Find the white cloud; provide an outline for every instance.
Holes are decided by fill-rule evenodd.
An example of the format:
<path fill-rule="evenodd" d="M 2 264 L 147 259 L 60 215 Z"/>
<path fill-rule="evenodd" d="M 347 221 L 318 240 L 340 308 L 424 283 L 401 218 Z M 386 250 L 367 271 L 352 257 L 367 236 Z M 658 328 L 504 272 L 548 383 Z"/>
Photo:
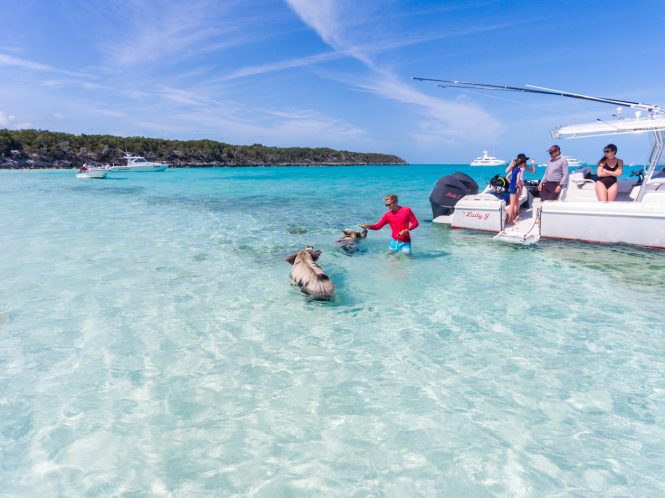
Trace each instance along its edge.
<path fill-rule="evenodd" d="M 17 120 L 16 116 L 11 114 L 9 115 L 1 111 L 0 112 L 0 128 L 15 129 L 21 129 L 32 128 L 32 124 L 28 122 L 21 122 Z"/>
<path fill-rule="evenodd" d="M 153 95 L 159 99 L 153 103 L 155 112 L 150 113 L 150 108 L 144 108 L 144 115 L 153 117 L 168 116 L 165 120 L 145 120 L 133 123 L 147 129 L 181 138 L 185 136 L 206 137 L 233 143 L 254 143 L 259 142 L 269 145 L 293 146 L 298 145 L 323 145 L 334 146 L 351 141 L 367 142 L 367 131 L 341 120 L 331 117 L 311 109 L 277 109 L 251 108 L 235 103 L 218 102 L 204 95 L 172 88 L 162 88 Z M 172 105 L 186 103 L 186 107 L 178 106 L 177 111 Z"/>
<path fill-rule="evenodd" d="M 122 90 L 121 94 L 129 98 L 136 100 L 141 100 L 151 95 L 147 92 L 139 90 Z"/>
<path fill-rule="evenodd" d="M 378 41 L 356 45 L 348 50 L 339 50 L 263 64 L 243 67 L 216 79 L 216 81 L 225 81 L 306 66 L 310 66 L 321 63 L 346 57 L 354 57 L 369 65 L 374 66 L 369 54 L 375 54 L 385 51 L 433 41 L 508 28 L 525 22 L 525 20 L 489 25 L 475 26 L 471 28 L 463 28 L 455 30 L 449 30 L 442 33 L 409 36 L 404 35 L 394 39 L 382 39 Z M 334 35 L 327 30 L 328 36 L 332 41 L 331 46 L 341 46 L 338 35 Z M 307 4 L 308 9 L 311 9 L 311 5 Z"/>
<path fill-rule="evenodd" d="M 176 60 L 183 58 L 224 49 L 246 42 L 251 39 L 247 32 L 241 33 L 233 10 L 237 2 L 228 0 L 223 3 L 210 0 L 192 0 L 185 2 L 173 2 L 162 0 L 147 2 L 117 2 L 114 19 L 122 19 L 125 25 L 115 22 L 106 28 L 111 38 L 100 46 L 109 65 L 119 67 L 153 63 L 167 59 Z"/>
<path fill-rule="evenodd" d="M 21 67 L 27 69 L 41 71 L 54 71 L 54 68 L 50 66 L 25 59 L 23 59 L 13 56 L 4 54 L 0 54 L 0 65 L 16 66 Z"/>
<path fill-rule="evenodd" d="M 388 68 L 380 66 L 372 57 L 370 45 L 358 42 L 356 33 L 361 32 L 365 38 L 371 37 L 366 31 L 355 26 L 351 30 L 345 19 L 353 19 L 354 24 L 369 16 L 358 11 L 358 4 L 343 1 L 323 0 L 316 2 L 305 0 L 286 0 L 295 13 L 328 44 L 337 51 L 349 54 L 366 65 L 371 74 L 371 78 L 349 78 L 337 77 L 351 85 L 389 100 L 416 107 L 424 117 L 423 125 L 428 127 L 423 131 L 434 130 L 443 137 L 469 141 L 481 141 L 495 138 L 501 132 L 501 124 L 479 106 L 432 97 L 418 90 L 411 84 L 403 81 Z M 388 41 L 374 47 L 383 49 L 390 46 L 392 42 Z M 420 37 L 415 40 L 408 40 L 401 43 L 410 44 L 426 38 Z M 392 46 L 398 46 L 400 42 L 395 42 Z"/>
<path fill-rule="evenodd" d="M 219 78 L 219 81 L 223 81 L 236 79 L 244 77 L 258 75 L 266 73 L 299 67 L 307 66 L 340 58 L 347 55 L 340 52 L 326 52 L 324 53 L 291 59 L 277 62 L 245 67 L 239 69 Z"/>
<path fill-rule="evenodd" d="M 19 67 L 27 70 L 36 71 L 51 72 L 73 76 L 90 78 L 91 76 L 83 73 L 61 69 L 45 64 L 5 54 L 0 54 L 0 65 Z"/>
<path fill-rule="evenodd" d="M 66 78 L 68 79 L 46 79 L 40 80 L 39 85 L 46 87 L 69 86 L 74 86 L 89 90 L 104 89 L 109 90 L 111 87 L 97 83 L 82 80 L 78 79 Z"/>
<path fill-rule="evenodd" d="M 367 137 L 365 131 L 344 121 L 326 116 L 313 110 L 290 110 L 288 111 L 269 111 L 269 119 L 257 112 L 256 118 L 250 121 L 242 118 L 211 113 L 191 113 L 179 116 L 180 119 L 196 125 L 199 129 L 206 128 L 216 135 L 221 140 L 233 143 L 259 142 L 268 145 L 295 146 L 299 145 L 304 146 L 325 145 L 332 146 L 352 140 L 362 140 Z"/>
<path fill-rule="evenodd" d="M 110 109 L 101 108 L 97 107 L 89 107 L 85 110 L 88 112 L 110 117 L 119 118 L 126 118 L 128 117 L 126 113 Z"/>

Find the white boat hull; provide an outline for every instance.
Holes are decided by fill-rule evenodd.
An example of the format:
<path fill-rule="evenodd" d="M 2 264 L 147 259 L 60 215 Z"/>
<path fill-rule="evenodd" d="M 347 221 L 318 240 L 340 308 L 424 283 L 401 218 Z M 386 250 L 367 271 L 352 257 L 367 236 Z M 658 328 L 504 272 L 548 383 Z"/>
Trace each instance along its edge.
<path fill-rule="evenodd" d="M 475 167 L 482 166 L 488 166 L 493 167 L 506 165 L 507 163 L 506 161 L 502 161 L 484 162 L 477 162 L 475 161 L 470 163 L 470 165 Z"/>
<path fill-rule="evenodd" d="M 649 203 L 649 195 L 641 203 L 626 202 L 600 203 L 578 202 L 546 202 L 542 204 L 541 236 L 548 238 L 567 239 L 606 243 L 626 243 L 658 248 L 665 248 L 665 205 L 658 202 Z"/>
<path fill-rule="evenodd" d="M 157 172 L 166 170 L 169 167 L 166 165 L 160 164 L 158 165 L 152 165 L 130 166 L 113 166 L 109 168 L 109 171 L 114 172 Z"/>
<path fill-rule="evenodd" d="M 478 194 L 464 197 L 456 204 L 450 222 L 452 228 L 466 228 L 470 229 L 497 232 L 502 231 L 506 213 L 505 210 L 506 206 L 504 201 L 497 198 L 490 194 Z"/>
<path fill-rule="evenodd" d="M 90 171 L 76 173 L 76 178 L 87 179 L 102 179 L 106 177 L 108 173 L 108 170 L 88 170 Z"/>
<path fill-rule="evenodd" d="M 665 249 L 665 196 L 659 193 L 646 194 L 642 202 L 619 202 L 607 203 L 583 201 L 549 201 L 542 203 L 540 229 L 530 234 L 539 233 L 542 238 L 570 240 L 598 243 L 623 243 L 655 248 Z M 458 202 L 452 215 L 446 220 L 440 217 L 432 221 L 439 223 L 450 223 L 451 227 L 500 233 L 504 229 L 505 204 L 501 199 L 492 199 L 484 193 L 476 196 L 466 196 Z M 530 218 L 522 221 L 512 230 L 507 231 L 508 236 L 518 239 L 531 229 L 533 225 Z"/>
<path fill-rule="evenodd" d="M 504 242 L 524 244 L 537 242 L 541 238 L 548 238 L 601 243 L 624 243 L 655 248 L 665 248 L 665 178 L 654 178 L 646 184 L 642 201 L 635 202 L 640 188 L 632 179 L 620 179 L 618 183 L 618 200 L 614 202 L 599 202 L 596 197 L 594 181 L 588 178 L 591 168 L 587 167 L 570 174 L 568 188 L 563 190 L 559 200 L 542 202 L 538 198 L 529 201 L 527 188 L 519 202 L 521 206 L 533 205 L 531 209 L 521 209 L 518 223 L 509 227 L 504 227 L 505 222 L 506 206 L 504 201 L 486 192 L 476 195 L 467 195 L 456 203 L 452 215 L 436 217 L 432 222 L 448 224 L 452 227 L 501 233 L 497 239 Z M 541 208 L 539 227 L 535 219 L 535 213 Z"/>

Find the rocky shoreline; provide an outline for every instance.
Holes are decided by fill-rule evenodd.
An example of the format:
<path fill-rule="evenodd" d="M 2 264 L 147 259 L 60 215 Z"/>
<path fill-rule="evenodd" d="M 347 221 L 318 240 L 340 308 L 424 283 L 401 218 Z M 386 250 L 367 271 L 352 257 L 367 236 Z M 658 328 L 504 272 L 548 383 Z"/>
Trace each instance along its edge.
<path fill-rule="evenodd" d="M 257 163 L 207 162 L 203 163 L 185 162 L 177 162 L 175 163 L 168 163 L 170 168 L 216 168 L 239 167 L 255 168 L 262 167 L 319 167 L 342 166 L 403 166 L 407 164 L 406 162 L 393 162 L 371 163 L 349 162 L 329 162 L 307 163 Z M 87 161 L 82 161 L 76 164 L 60 161 L 51 162 L 30 160 L 26 161 L 0 160 L 0 170 L 18 170 L 27 169 L 31 170 L 44 169 L 51 169 L 55 170 L 68 169 L 78 169 Z M 95 164 L 94 160 L 89 163 Z"/>
<path fill-rule="evenodd" d="M 96 165 L 110 164 L 124 165 L 123 150 L 142 156 L 151 161 L 166 163 L 175 168 L 204 167 L 322 166 L 395 165 L 407 164 L 401 157 L 386 154 L 357 152 L 324 148 L 290 147 L 273 147 L 256 144 L 247 146 L 235 145 L 209 140 L 168 140 L 140 137 L 119 137 L 107 135 L 77 135 L 40 130 L 0 130 L 0 169 L 66 169 L 79 168 L 85 163 Z"/>

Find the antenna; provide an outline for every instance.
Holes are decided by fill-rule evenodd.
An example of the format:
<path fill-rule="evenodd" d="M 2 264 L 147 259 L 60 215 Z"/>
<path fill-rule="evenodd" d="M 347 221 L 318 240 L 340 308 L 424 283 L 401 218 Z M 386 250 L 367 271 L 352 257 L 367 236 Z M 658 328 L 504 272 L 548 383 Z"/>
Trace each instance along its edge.
<path fill-rule="evenodd" d="M 620 128 L 606 121 L 599 118 L 596 118 L 596 120 L 614 128 L 618 130 L 622 130 Z"/>

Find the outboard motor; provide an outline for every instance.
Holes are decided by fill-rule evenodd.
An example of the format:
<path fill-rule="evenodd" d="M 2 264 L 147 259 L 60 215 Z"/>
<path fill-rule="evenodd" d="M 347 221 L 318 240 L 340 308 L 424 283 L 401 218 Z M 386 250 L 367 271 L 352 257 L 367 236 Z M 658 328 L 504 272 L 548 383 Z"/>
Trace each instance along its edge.
<path fill-rule="evenodd" d="M 479 190 L 478 184 L 470 177 L 463 173 L 457 172 L 449 176 L 445 176 L 439 179 L 429 198 L 432 208 L 433 218 L 449 215 L 453 213 L 455 204 L 464 196 L 477 194 Z"/>

